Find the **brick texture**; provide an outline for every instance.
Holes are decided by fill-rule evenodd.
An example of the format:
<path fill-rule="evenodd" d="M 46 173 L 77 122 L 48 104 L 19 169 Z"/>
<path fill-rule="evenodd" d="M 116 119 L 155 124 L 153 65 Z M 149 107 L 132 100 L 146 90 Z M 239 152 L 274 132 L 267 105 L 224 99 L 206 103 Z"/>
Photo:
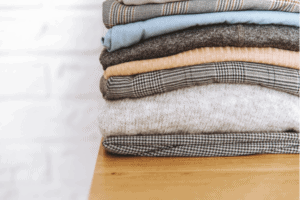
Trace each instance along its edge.
<path fill-rule="evenodd" d="M 102 48 L 101 43 L 101 38 L 107 31 L 102 24 L 101 8 L 103 0 L 26 0 L 12 0 L 8 1 L 0 0 L 0 111 L 0 199 L 11 200 L 27 199 L 50 200 L 87 200 L 101 137 L 98 125 L 99 108 L 104 101 L 99 90 L 99 81 L 103 72 L 98 60 Z"/>

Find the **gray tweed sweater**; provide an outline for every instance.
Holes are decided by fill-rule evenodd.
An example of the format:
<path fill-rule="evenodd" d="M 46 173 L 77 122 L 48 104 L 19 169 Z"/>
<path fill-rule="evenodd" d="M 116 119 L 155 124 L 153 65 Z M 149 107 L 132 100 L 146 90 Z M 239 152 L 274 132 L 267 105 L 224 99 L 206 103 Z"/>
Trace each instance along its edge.
<path fill-rule="evenodd" d="M 296 27 L 273 25 L 249 25 L 243 24 L 233 25 L 221 24 L 219 25 L 196 27 L 152 38 L 127 48 L 120 49 L 113 52 L 109 52 L 105 49 L 101 52 L 100 61 L 104 70 L 110 66 L 132 61 L 139 60 L 150 59 L 168 56 L 180 53 L 181 52 L 203 47 L 222 47 L 226 46 L 243 47 L 269 47 L 295 51 L 299 51 L 299 29 Z"/>

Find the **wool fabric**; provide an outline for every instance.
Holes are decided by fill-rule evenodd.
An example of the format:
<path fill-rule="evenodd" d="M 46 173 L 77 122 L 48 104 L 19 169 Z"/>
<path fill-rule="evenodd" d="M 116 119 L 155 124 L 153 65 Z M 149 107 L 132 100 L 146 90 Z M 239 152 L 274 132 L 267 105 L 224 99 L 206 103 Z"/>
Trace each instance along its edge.
<path fill-rule="evenodd" d="M 126 99 L 118 101 L 106 101 L 102 106 L 99 118 L 100 131 L 104 137 L 116 135 L 161 134 L 187 134 L 216 133 L 261 132 L 283 132 L 287 130 L 293 130 L 299 133 L 299 123 L 300 111 L 299 98 L 296 96 L 262 87 L 254 85 L 222 84 L 210 84 L 210 85 L 190 87 L 156 95 L 137 99 Z"/>
<path fill-rule="evenodd" d="M 108 68 L 104 71 L 105 80 L 112 76 L 125 76 L 132 75 L 165 69 L 169 69 L 187 66 L 196 65 L 207 63 L 215 62 L 234 61 L 238 61 L 259 63 L 266 64 L 275 65 L 297 69 L 299 69 L 300 63 L 299 56 L 299 52 L 290 51 L 271 48 L 233 47 L 205 47 L 184 52 L 171 56 L 166 57 L 147 60 L 135 61 L 120 64 L 112 66 Z"/>
<path fill-rule="evenodd" d="M 117 1 L 126 5 L 141 5 L 145 4 L 158 3 L 166 3 L 180 1 L 185 1 L 183 0 L 119 0 Z"/>
<path fill-rule="evenodd" d="M 282 132 L 280 133 L 228 133 L 188 135 L 184 134 L 178 135 L 145 135 L 123 136 L 112 136 L 104 138 L 103 145 L 106 150 L 112 153 L 125 155 L 144 156 L 205 156 L 209 157 L 216 156 L 235 156 L 259 154 L 273 153 L 280 154 L 287 154 L 291 153 L 298 154 L 300 153 L 299 144 L 300 146 L 299 133 Z"/>
<path fill-rule="evenodd" d="M 133 45 L 149 38 L 185 29 L 195 26 L 199 26 L 217 24 L 223 23 L 234 24 L 246 23 L 247 24 L 257 24 L 264 25 L 269 24 L 294 26 L 299 27 L 299 15 L 296 13 L 292 13 L 273 11 L 234 11 L 230 12 L 208 13 L 203 14 L 187 15 L 177 15 L 161 17 L 139 22 L 116 26 L 110 29 L 102 40 L 102 44 L 106 47 L 109 52 L 115 51 L 115 50 Z"/>
<path fill-rule="evenodd" d="M 139 60 L 150 59 L 169 56 L 197 48 L 206 47 L 223 47 L 227 46 L 242 47 L 269 47 L 295 51 L 299 51 L 299 28 L 290 26 L 262 25 L 244 24 L 232 25 L 223 24 L 219 25 L 215 25 L 200 27 L 195 27 L 169 34 L 159 36 L 142 41 L 142 42 L 129 47 L 110 52 L 105 49 L 101 52 L 100 61 L 104 70 L 110 66 L 132 61 Z"/>
<path fill-rule="evenodd" d="M 299 0 L 231 0 L 196 0 L 184 1 L 161 4 L 151 4 L 145 5 L 131 6 L 125 5 L 117 1 L 113 0 L 106 0 L 103 4 L 103 12 L 102 10 L 103 17 L 103 21 L 106 27 L 110 28 L 116 25 L 125 24 L 136 22 L 169 15 L 197 14 L 202 13 L 222 12 L 227 11 L 257 10 L 283 11 L 288 12 L 292 12 L 299 13 Z M 142 2 L 147 0 L 130 0 L 135 1 Z"/>
<path fill-rule="evenodd" d="M 225 83 L 248 84 L 255 84 L 285 92 L 299 96 L 300 80 L 299 70 L 271 65 L 267 65 L 258 63 L 236 62 L 222 62 L 218 63 L 209 63 L 200 65 L 177 68 L 172 69 L 160 70 L 129 76 L 117 76 L 110 77 L 107 81 L 102 75 L 100 83 L 100 90 L 104 98 L 108 100 L 113 100 L 127 98 L 139 98 L 171 91 L 182 88 L 198 85 L 202 85 L 214 83 Z"/>

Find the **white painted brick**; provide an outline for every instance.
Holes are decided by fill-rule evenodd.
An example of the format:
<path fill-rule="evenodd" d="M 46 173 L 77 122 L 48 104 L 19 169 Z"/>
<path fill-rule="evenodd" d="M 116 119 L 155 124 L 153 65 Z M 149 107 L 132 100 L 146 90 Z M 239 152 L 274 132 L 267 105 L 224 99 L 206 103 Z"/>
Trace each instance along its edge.
<path fill-rule="evenodd" d="M 47 158 L 45 149 L 42 145 L 26 144 L 14 143 L 16 144 L 1 145 L 0 149 L 1 153 L 0 162 L 2 166 L 9 168 L 12 174 L 14 181 L 18 184 L 24 185 L 25 184 L 37 184 L 46 183 L 50 178 L 48 173 Z"/>
<path fill-rule="evenodd" d="M 72 187 L 65 185 L 55 185 L 57 186 L 40 187 L 36 187 L 35 190 L 30 189 L 30 185 L 29 187 L 20 188 L 18 196 L 20 200 L 26 199 L 31 200 L 88 200 L 88 195 L 86 192 L 82 192 L 82 188 L 72 186 Z"/>
<path fill-rule="evenodd" d="M 34 97 L 46 97 L 50 96 L 57 98 L 96 99 L 102 100 L 102 97 L 99 87 L 100 78 L 103 73 L 102 67 L 99 62 L 99 55 L 83 56 L 54 56 L 53 58 L 50 56 L 35 56 L 30 55 L 26 56 L 6 56 L 0 59 L 0 99 L 8 96 L 13 98 Z"/>
<path fill-rule="evenodd" d="M 0 165 L 0 187 L 1 185 L 1 184 L 5 183 L 7 184 L 11 182 L 12 182 L 13 178 L 12 179 L 12 174 L 9 167 L 5 166 L 7 167 L 4 167 Z"/>
<path fill-rule="evenodd" d="M 0 21 L 0 38 L 1 36 L 0 49 L 3 50 L 8 50 L 6 51 L 18 49 L 21 47 L 24 49 L 28 48 L 28 49 L 33 47 L 32 44 L 33 40 L 39 32 L 41 25 L 43 22 L 43 16 L 41 10 L 1 10 Z"/>
<path fill-rule="evenodd" d="M 36 62 L 32 62 L 14 63 L 15 59 L 8 62 L 4 61 L 0 58 L 0 97 L 7 96 L 40 96 L 44 97 L 48 95 L 50 91 L 47 87 L 47 82 L 49 74 L 46 74 L 45 67 L 46 69 L 47 65 Z M 3 64 L 6 62 L 8 64 Z M 17 59 L 19 58 L 14 58 Z"/>
<path fill-rule="evenodd" d="M 83 192 L 85 192 L 89 190 L 91 182 L 93 176 L 94 168 L 96 161 L 97 155 L 99 148 L 99 142 L 95 143 L 97 145 L 90 145 L 93 143 L 80 142 L 75 144 L 53 144 L 49 147 L 52 157 L 52 165 L 54 179 L 59 181 L 60 183 L 68 185 L 77 187 L 81 187 Z"/>
<path fill-rule="evenodd" d="M 46 185 L 48 186 L 36 186 L 34 190 L 32 189 L 32 185 L 28 185 L 21 188 L 19 188 L 18 193 L 19 191 L 18 198 L 18 199 L 38 200 L 52 200 L 56 199 L 58 200 L 62 199 L 62 196 L 67 196 L 65 193 L 69 194 L 71 192 L 69 191 L 63 191 L 67 188 L 63 185 L 57 186 Z M 60 189 L 58 188 L 61 187 Z"/>
<path fill-rule="evenodd" d="M 0 111 L 0 199 L 10 200 L 25 199 L 78 200 L 87 199 L 100 142 L 98 123 L 99 107 L 104 102 L 99 91 L 99 80 L 102 72 L 98 59 L 102 47 L 100 41 L 101 37 L 107 31 L 102 23 L 101 6 L 103 0 L 54 0 L 50 1 L 34 0 L 18 0 L 4 1 L 0 0 L 0 38 Z M 10 85 L 9 89 L 2 85 Z"/>
<path fill-rule="evenodd" d="M 17 188 L 14 186 L 9 185 L 5 184 L 0 184 L 0 199 L 3 200 L 17 200 L 18 198 L 18 188 Z"/>
<path fill-rule="evenodd" d="M 2 114 L 0 116 L 0 139 L 33 139 L 40 141 L 46 141 L 50 139 L 55 138 L 60 140 L 66 138 L 74 138 L 78 137 L 82 139 L 95 135 L 99 135 L 98 122 L 97 118 L 99 114 L 99 100 L 95 99 L 78 101 L 70 100 L 62 100 L 51 99 L 53 100 L 41 101 L 16 101 L 0 102 L 0 109 Z"/>
<path fill-rule="evenodd" d="M 60 7 L 64 6 L 64 8 L 75 8 L 73 7 L 81 8 L 83 9 L 88 7 L 89 8 L 99 9 L 101 7 L 104 0 L 63 0 L 65 1 L 57 0 L 53 0 L 46 3 L 52 5 L 53 5 L 60 8 Z"/>
<path fill-rule="evenodd" d="M 80 53 L 82 54 L 99 53 L 101 49 L 101 38 L 105 31 L 102 21 L 101 10 L 68 10 L 46 9 L 42 9 L 37 11 L 27 11 L 1 12 L 0 21 L 0 38 L 2 38 L 0 45 L 0 52 L 9 51 L 15 51 L 20 50 L 39 53 L 53 51 L 64 53 Z"/>
<path fill-rule="evenodd" d="M 103 73 L 102 66 L 100 66 L 98 58 L 99 58 L 98 54 L 97 56 L 78 56 L 76 57 L 66 56 L 53 61 L 49 61 L 51 64 L 51 86 L 52 84 L 51 96 L 59 98 L 65 98 L 88 99 L 94 98 L 100 100 L 102 97 L 99 87 L 100 78 Z"/>
<path fill-rule="evenodd" d="M 27 1 L 21 0 L 8 0 L 10 1 L 4 0 L 0 0 L 0 8 L 13 8 L 17 7 L 18 8 L 22 8 L 27 7 L 25 8 L 32 7 L 30 8 L 35 7 L 41 7 L 42 5 L 42 0 L 25 0 Z"/>
<path fill-rule="evenodd" d="M 45 186 L 37 185 L 33 191 L 32 186 L 29 185 L 19 188 L 19 197 L 22 197 L 24 199 L 51 199 L 60 200 L 58 199 L 66 200 L 87 200 L 92 178 L 97 155 L 99 147 L 99 142 L 94 144 L 85 142 L 81 142 L 77 143 L 65 143 L 49 144 L 49 155 L 51 155 L 51 161 L 50 165 L 52 177 L 51 182 Z"/>

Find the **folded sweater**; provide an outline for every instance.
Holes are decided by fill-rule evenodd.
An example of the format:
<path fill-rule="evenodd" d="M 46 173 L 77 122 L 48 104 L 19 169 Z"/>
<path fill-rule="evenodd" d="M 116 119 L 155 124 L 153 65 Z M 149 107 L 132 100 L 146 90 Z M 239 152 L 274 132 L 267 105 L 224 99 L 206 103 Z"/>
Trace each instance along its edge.
<path fill-rule="evenodd" d="M 120 136 L 112 136 L 104 138 L 103 145 L 106 150 L 112 153 L 124 155 L 143 156 L 205 156 L 209 157 L 216 156 L 236 156 L 271 153 L 279 154 L 300 153 L 299 144 L 300 146 L 299 133 L 283 132 L 279 133 L 241 133 L 209 134 L 188 135 L 184 134 L 178 135 L 148 135 Z"/>
<path fill-rule="evenodd" d="M 222 62 L 218 63 L 212 63 L 171 69 L 161 70 L 130 76 L 118 76 L 110 77 L 107 81 L 102 75 L 100 83 L 100 90 L 102 93 L 104 99 L 111 100 L 129 98 L 139 98 L 171 91 L 182 88 L 198 85 L 202 85 L 214 83 L 226 83 L 249 84 L 255 84 L 285 92 L 299 96 L 300 79 L 299 70 L 271 65 L 260 64 L 258 63 L 236 62 Z"/>
<path fill-rule="evenodd" d="M 170 56 L 181 52 L 203 47 L 223 47 L 227 46 L 242 47 L 269 47 L 295 51 L 299 51 L 299 28 L 290 26 L 262 25 L 245 24 L 231 25 L 222 24 L 220 25 L 215 25 L 200 27 L 195 27 L 172 33 L 151 38 L 129 47 L 110 52 L 105 49 L 101 52 L 100 61 L 104 70 L 110 66 L 126 62 Z"/>
<path fill-rule="evenodd" d="M 230 11 L 253 10 L 264 10 L 279 11 L 292 12 L 299 13 L 299 0 L 262 0 L 264 1 L 258 0 L 195 0 L 175 2 L 171 3 L 131 6 L 125 5 L 117 1 L 113 0 L 106 0 L 103 4 L 103 21 L 106 27 L 110 28 L 116 25 L 130 23 L 168 15 L 196 14 L 203 13 L 217 12 Z M 142 2 L 149 1 L 151 0 L 124 0 L 127 1 Z"/>
<path fill-rule="evenodd" d="M 300 67 L 299 52 L 284 50 L 277 49 L 273 48 L 264 48 L 240 47 L 205 47 L 184 52 L 171 56 L 166 57 L 147 60 L 134 61 L 120 64 L 109 67 L 104 71 L 105 80 L 112 76 L 123 76 L 132 75 L 154 71 L 158 70 L 175 68 L 193 65 L 197 65 L 207 63 L 215 62 L 234 61 L 238 61 L 260 63 L 266 64 L 275 65 L 297 69 Z"/>
<path fill-rule="evenodd" d="M 117 1 L 126 5 L 141 5 L 145 4 L 158 3 L 165 3 L 172 2 L 181 1 L 185 1 L 183 0 L 117 0 Z"/>
<path fill-rule="evenodd" d="M 189 28 L 195 26 L 199 26 L 224 23 L 233 24 L 247 23 L 245 24 L 257 24 L 264 25 L 269 24 L 294 26 L 299 27 L 299 17 L 298 13 L 292 13 L 273 11 L 233 11 L 231 12 L 226 12 L 212 13 L 189 15 L 178 15 L 161 17 L 139 22 L 116 26 L 110 29 L 102 40 L 102 42 L 109 52 L 138 43 L 143 40 L 153 37 Z"/>
<path fill-rule="evenodd" d="M 267 88 L 254 85 L 222 84 L 210 84 L 210 85 L 190 87 L 156 95 L 137 99 L 127 99 L 116 101 L 106 101 L 102 106 L 99 118 L 100 131 L 104 137 L 115 135 L 164 134 L 190 134 L 213 133 L 264 132 L 284 132 L 288 130 L 293 130 L 299 133 L 299 122 L 300 112 L 299 97 Z"/>

